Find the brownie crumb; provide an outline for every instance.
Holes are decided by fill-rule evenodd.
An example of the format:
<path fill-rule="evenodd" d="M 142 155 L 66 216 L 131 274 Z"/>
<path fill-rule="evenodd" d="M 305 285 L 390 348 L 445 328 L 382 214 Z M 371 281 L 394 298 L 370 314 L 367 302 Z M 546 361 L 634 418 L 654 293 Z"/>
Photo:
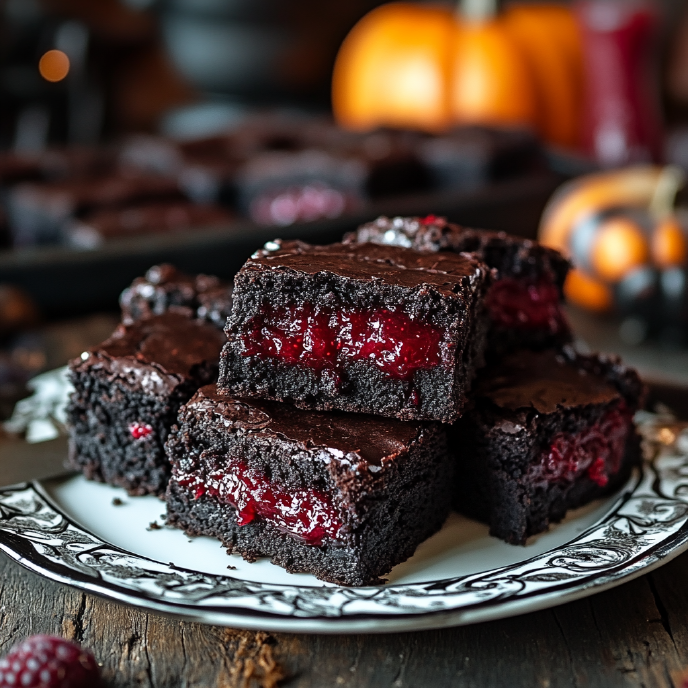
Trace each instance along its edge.
<path fill-rule="evenodd" d="M 161 530 L 162 526 L 155 521 L 151 522 L 150 522 L 149 526 L 146 530 L 150 531 L 157 530 Z"/>
<path fill-rule="evenodd" d="M 112 503 L 113 506 L 120 506 L 125 505 L 125 502 L 119 498 L 115 497 L 117 498 L 113 498 Z"/>
<path fill-rule="evenodd" d="M 227 565 L 226 569 L 227 568 L 229 570 L 237 570 L 237 567 L 232 565 Z"/>

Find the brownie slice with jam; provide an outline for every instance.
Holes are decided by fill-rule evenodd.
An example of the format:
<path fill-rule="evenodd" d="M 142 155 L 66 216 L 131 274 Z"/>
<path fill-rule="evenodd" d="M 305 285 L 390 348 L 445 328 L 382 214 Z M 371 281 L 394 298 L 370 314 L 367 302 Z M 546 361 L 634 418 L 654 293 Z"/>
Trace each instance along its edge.
<path fill-rule="evenodd" d="M 535 352 L 522 350 L 481 371 L 472 394 L 472 407 L 450 431 L 450 447 L 457 457 L 457 468 L 454 506 L 458 511 L 489 524 L 491 534 L 513 544 L 524 544 L 528 537 L 548 529 L 550 523 L 560 521 L 569 509 L 579 507 L 618 488 L 627 480 L 632 469 L 640 460 L 640 447 L 633 421 L 634 412 L 640 407 L 644 388 L 636 372 L 623 366 L 616 357 L 577 354 L 568 346 L 562 351 Z"/>
<path fill-rule="evenodd" d="M 301 411 L 288 404 L 259 400 L 239 399 L 218 393 L 214 384 L 200 389 L 180 411 L 179 421 L 166 442 L 172 473 L 166 497 L 169 523 L 193 535 L 210 535 L 220 539 L 229 552 L 239 553 L 250 562 L 263 555 L 291 572 L 309 572 L 322 580 L 345 585 L 374 585 L 395 565 L 410 557 L 423 540 L 438 530 L 448 515 L 454 466 L 446 446 L 446 433 L 439 423 L 404 422 L 361 414 L 329 413 Z"/>
<path fill-rule="evenodd" d="M 491 272 L 483 263 L 465 254 L 427 254 L 403 248 L 364 244 L 315 246 L 295 241 L 273 242 L 250 258 L 235 277 L 232 312 L 226 330 L 229 342 L 223 348 L 218 386 L 221 391 L 239 396 L 288 401 L 303 409 L 370 413 L 408 420 L 454 421 L 462 411 L 476 367 L 481 364 L 486 324 L 482 300 L 491 280 Z"/>
<path fill-rule="evenodd" d="M 223 333 L 215 327 L 172 308 L 168 312 L 139 320 L 130 325 L 120 325 L 109 339 L 70 362 L 70 378 L 75 388 L 68 405 L 69 445 L 69 464 L 88 478 L 123 487 L 132 495 L 153 494 L 163 496 L 170 472 L 164 449 L 164 443 L 181 405 L 190 399 L 198 388 L 215 380 L 217 376 L 219 355 L 224 339 Z"/>

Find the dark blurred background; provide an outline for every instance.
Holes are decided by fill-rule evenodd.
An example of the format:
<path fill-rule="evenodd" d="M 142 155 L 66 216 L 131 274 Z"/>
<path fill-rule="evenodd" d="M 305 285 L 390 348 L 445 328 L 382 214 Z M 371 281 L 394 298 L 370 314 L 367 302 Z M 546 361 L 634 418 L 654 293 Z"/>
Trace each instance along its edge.
<path fill-rule="evenodd" d="M 42 144 L 41 135 L 53 142 L 92 143 L 132 131 L 184 131 L 186 135 L 202 134 L 227 124 L 251 107 L 277 106 L 329 110 L 329 82 L 335 55 L 344 37 L 357 20 L 378 3 L 373 0 L 351 0 L 345 3 L 308 0 L 173 0 L 150 2 L 143 0 L 6 0 L 2 3 L 0 95 L 2 102 L 0 145 L 19 149 Z M 54 84 L 44 80 L 35 68 L 41 56 L 53 48 L 67 53 L 72 64 L 68 77 Z M 199 103 L 194 111 L 178 110 Z"/>
<path fill-rule="evenodd" d="M 360 17 L 382 2 L 375 0 L 291 0 L 287 3 L 272 0 L 2 0 L 0 55 L 0 148 L 35 149 L 47 141 L 88 144 L 134 131 L 162 132 L 189 137 L 213 132 L 241 117 L 248 110 L 261 107 L 300 108 L 318 112 L 329 112 L 332 65 L 343 38 Z M 688 68 L 684 36 L 688 35 L 684 0 L 661 0 L 662 12 L 661 61 L 668 122 L 680 122 L 688 119 Z M 41 56 L 51 48 L 65 52 L 71 60 L 70 75 L 55 84 L 44 80 L 36 67 Z"/>

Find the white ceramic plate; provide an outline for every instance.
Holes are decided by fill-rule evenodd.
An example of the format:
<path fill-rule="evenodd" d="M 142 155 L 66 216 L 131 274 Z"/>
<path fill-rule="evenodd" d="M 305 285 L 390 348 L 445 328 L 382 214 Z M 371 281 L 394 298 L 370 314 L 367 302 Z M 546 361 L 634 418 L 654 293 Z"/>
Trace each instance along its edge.
<path fill-rule="evenodd" d="M 79 476 L 0 489 L 0 548 L 19 563 L 47 577 L 122 602 L 207 623 L 265 630 L 332 633 L 397 631 L 457 625 L 510 616 L 559 604 L 612 587 L 651 570 L 688 548 L 688 433 L 647 423 L 644 432 L 652 441 L 653 456 L 619 494 L 570 514 L 565 521 L 519 548 L 490 537 L 485 526 L 453 514 L 440 532 L 421 545 L 413 557 L 393 570 L 386 586 L 349 588 L 324 584 L 308 574 L 290 574 L 264 560 L 249 565 L 237 556 L 227 556 L 218 541 L 208 538 L 190 539 L 180 531 L 164 526 L 164 503 L 153 497 L 131 498 L 122 490 L 84 480 Z"/>

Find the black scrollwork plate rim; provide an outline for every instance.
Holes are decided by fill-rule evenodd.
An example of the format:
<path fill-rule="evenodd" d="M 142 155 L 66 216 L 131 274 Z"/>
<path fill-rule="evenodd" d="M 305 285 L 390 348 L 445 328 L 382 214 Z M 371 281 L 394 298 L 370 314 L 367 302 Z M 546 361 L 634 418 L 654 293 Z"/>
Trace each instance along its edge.
<path fill-rule="evenodd" d="M 70 519 L 45 491 L 39 481 L 0 489 L 0 550 L 22 566 L 49 579 L 134 607 L 195 621 L 251 629 L 323 633 L 388 632 L 446 627 L 502 618 L 562 604 L 625 583 L 664 564 L 688 549 L 688 499 L 680 488 L 688 487 L 679 471 L 688 469 L 688 456 L 679 456 L 679 466 L 663 472 L 647 462 L 622 492 L 605 516 L 567 544 L 517 564 L 454 579 L 374 588 L 313 588 L 241 581 L 230 576 L 213 576 L 167 564 L 112 546 Z M 607 523 L 611 530 L 603 540 L 593 538 Z M 527 570 L 528 563 L 547 559 L 547 565 Z M 131 566 L 131 578 L 119 576 Z M 159 585 L 154 594 L 145 586 Z M 587 552 L 585 539 L 592 536 Z M 104 559 L 93 559 L 94 552 Z"/>

